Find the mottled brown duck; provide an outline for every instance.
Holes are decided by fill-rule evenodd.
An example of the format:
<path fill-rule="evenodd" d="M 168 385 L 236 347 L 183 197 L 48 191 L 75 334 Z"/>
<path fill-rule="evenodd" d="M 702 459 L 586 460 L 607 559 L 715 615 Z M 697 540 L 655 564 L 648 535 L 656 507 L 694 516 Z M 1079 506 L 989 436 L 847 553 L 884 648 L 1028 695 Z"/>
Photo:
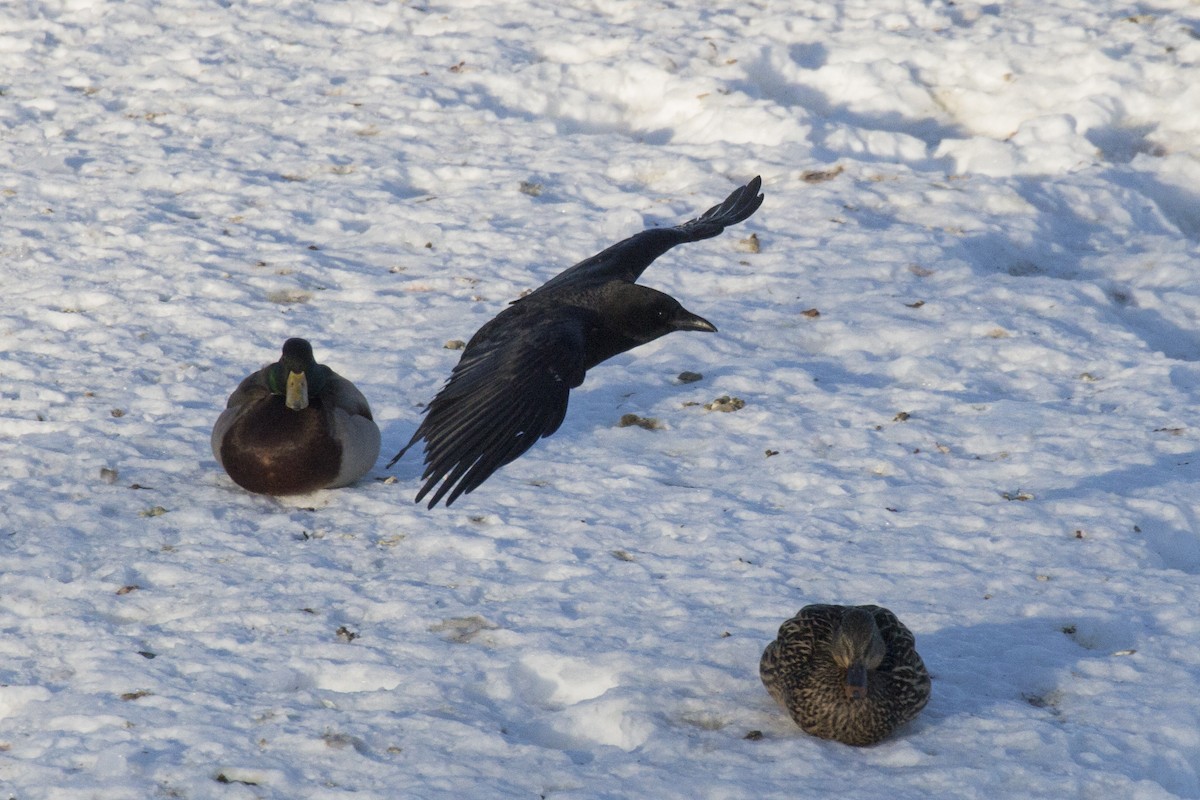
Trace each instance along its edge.
<path fill-rule="evenodd" d="M 856 746 L 873 745 L 916 716 L 929 701 L 932 681 L 915 647 L 914 634 L 889 610 L 876 605 L 845 606 L 816 604 L 806 606 L 780 627 L 777 639 L 768 645 L 760 660 L 760 676 L 766 689 L 804 731 L 812 735 Z"/>

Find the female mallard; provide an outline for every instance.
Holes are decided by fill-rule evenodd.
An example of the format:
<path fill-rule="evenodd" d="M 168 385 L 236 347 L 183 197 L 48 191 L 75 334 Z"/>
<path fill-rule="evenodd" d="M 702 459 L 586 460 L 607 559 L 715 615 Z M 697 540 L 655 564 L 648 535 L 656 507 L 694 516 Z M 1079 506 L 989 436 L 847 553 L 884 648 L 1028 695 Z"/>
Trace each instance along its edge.
<path fill-rule="evenodd" d="M 366 473 L 376 463 L 382 439 L 364 395 L 349 381 L 315 361 L 311 344 L 302 338 L 291 338 L 284 343 L 280 360 L 246 377 L 231 395 L 212 432 L 211 443 L 214 456 L 236 484 L 250 491 L 274 495 L 298 494 L 348 485 Z"/>
<path fill-rule="evenodd" d="M 914 718 L 929 701 L 931 680 L 917 651 L 912 633 L 889 609 L 873 606 L 807 605 L 780 627 L 777 639 L 767 646 L 760 661 L 760 677 L 768 691 L 806 733 L 856 746 L 870 745 L 888 736 L 896 727 Z"/>

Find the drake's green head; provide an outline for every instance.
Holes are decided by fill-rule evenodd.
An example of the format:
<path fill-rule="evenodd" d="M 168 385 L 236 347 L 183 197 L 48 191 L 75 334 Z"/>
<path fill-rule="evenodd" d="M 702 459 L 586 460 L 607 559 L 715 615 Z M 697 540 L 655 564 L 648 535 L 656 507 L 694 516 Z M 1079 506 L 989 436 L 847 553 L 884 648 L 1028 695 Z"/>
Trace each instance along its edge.
<path fill-rule="evenodd" d="M 274 394 L 283 396 L 287 407 L 294 410 L 302 410 L 308 407 L 309 398 L 321 391 L 329 374 L 329 368 L 316 363 L 310 343 L 303 338 L 290 338 L 284 343 L 281 358 L 268 368 L 267 378 L 269 390 Z"/>

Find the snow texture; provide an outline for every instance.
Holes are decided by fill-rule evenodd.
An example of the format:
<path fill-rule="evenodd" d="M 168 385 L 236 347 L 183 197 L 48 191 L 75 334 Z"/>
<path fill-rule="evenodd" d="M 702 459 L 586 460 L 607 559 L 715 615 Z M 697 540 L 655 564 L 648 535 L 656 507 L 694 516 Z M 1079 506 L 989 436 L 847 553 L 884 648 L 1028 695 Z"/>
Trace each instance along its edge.
<path fill-rule="evenodd" d="M 1200 798 L 1200 428 L 1194 424 L 1200 387 L 1200 6 L 1188 0 L 760 0 L 756 2 L 270 0 L 18 0 L 0 5 L 0 618 L 0 800 L 614 798 Z M 348 488 L 282 501 L 241 492 L 214 464 L 207 437 L 229 391 L 297 335 L 366 394 L 383 431 L 385 459 L 406 441 L 460 353 L 447 347 L 563 268 L 638 230 L 691 218 L 758 173 L 767 201 L 746 224 L 666 254 L 642 278 L 720 327 L 720 334 L 673 334 L 597 367 L 574 394 L 564 427 L 449 509 L 413 505 L 421 464 L 416 452 Z M 757 659 L 781 622 L 808 602 L 887 605 L 911 628 L 935 682 L 929 707 L 885 743 L 861 750 L 805 736 L 760 686 Z M 725 394 L 745 403 L 726 414 L 704 407 Z M 659 425 L 619 427 L 631 412 Z"/>

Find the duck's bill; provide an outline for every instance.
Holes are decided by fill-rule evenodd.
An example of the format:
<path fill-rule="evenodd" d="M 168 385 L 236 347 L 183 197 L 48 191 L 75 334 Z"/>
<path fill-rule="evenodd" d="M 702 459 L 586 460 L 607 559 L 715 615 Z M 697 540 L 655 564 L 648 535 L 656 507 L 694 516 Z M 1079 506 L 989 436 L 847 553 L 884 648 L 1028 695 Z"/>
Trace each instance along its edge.
<path fill-rule="evenodd" d="M 867 697 L 868 691 L 867 668 L 862 662 L 856 662 L 849 667 L 846 677 L 845 688 L 846 696 L 850 699 L 862 699 Z"/>
<path fill-rule="evenodd" d="M 308 407 L 308 388 L 306 375 L 302 372 L 291 372 L 288 377 L 285 398 L 286 406 L 293 410 L 302 410 Z"/>

